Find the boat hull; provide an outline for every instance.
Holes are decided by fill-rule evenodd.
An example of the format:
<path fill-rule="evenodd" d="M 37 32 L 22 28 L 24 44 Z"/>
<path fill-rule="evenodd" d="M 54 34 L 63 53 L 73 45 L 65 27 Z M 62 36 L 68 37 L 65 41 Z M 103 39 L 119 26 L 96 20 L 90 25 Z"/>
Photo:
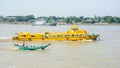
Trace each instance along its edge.
<path fill-rule="evenodd" d="M 52 44 L 48 44 L 43 46 L 24 46 L 17 44 L 15 44 L 13 45 L 17 47 L 21 50 L 36 50 L 40 49 L 43 50 L 49 46 L 50 45 Z"/>
<path fill-rule="evenodd" d="M 71 41 L 84 40 L 96 40 L 97 39 L 99 35 L 94 35 L 96 36 L 89 36 L 89 38 L 83 37 L 70 37 L 58 38 L 39 38 L 41 37 L 37 38 L 23 38 L 13 37 L 13 40 L 24 41 L 65 41 L 66 40 Z"/>
<path fill-rule="evenodd" d="M 36 33 L 32 34 L 34 33 L 22 32 L 18 33 L 18 36 L 14 37 L 13 36 L 13 40 L 26 41 L 53 41 L 57 40 L 60 41 L 69 40 L 73 41 L 82 40 L 96 40 L 99 35 L 100 34 L 96 34 L 92 33 L 92 35 L 89 35 L 86 30 L 79 30 L 77 26 L 72 27 L 70 30 L 69 30 L 65 32 L 48 32 L 40 33 Z"/>

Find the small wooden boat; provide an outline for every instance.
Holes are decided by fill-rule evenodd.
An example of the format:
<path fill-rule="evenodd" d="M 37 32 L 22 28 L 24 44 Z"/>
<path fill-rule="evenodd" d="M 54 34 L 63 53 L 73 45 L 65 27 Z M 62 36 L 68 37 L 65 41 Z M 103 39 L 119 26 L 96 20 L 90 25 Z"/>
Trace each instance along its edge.
<path fill-rule="evenodd" d="M 51 46 L 50 42 L 49 44 L 42 46 L 23 46 L 18 44 L 14 44 L 14 46 L 16 46 L 21 50 L 36 50 L 40 49 L 43 50 L 49 46 L 50 44 Z"/>

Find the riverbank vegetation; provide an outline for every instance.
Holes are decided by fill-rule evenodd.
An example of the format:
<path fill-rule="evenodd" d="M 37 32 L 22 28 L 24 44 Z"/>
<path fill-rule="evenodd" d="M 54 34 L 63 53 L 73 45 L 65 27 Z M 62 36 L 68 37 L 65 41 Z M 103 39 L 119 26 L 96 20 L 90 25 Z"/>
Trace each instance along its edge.
<path fill-rule="evenodd" d="M 45 17 L 47 16 L 35 17 L 34 15 L 20 16 L 5 16 L 5 17 L 1 15 L 0 16 L 0 23 L 4 23 L 2 24 L 6 23 L 13 24 L 31 24 L 39 20 L 44 20 L 47 22 L 45 23 L 49 22 L 53 23 L 51 22 L 56 22 L 60 24 L 107 24 L 105 23 L 110 24 L 115 24 L 113 23 L 117 24 L 115 23 L 120 24 L 120 17 L 114 16 L 105 16 L 99 17 L 101 16 L 87 17 L 82 16 L 78 17 L 74 16 L 66 17 L 61 17 L 53 16 Z"/>

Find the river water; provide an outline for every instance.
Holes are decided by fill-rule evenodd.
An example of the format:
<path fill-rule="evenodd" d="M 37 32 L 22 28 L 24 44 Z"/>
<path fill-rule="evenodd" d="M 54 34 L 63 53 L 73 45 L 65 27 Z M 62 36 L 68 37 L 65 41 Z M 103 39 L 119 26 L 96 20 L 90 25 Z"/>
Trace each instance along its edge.
<path fill-rule="evenodd" d="M 120 68 L 120 25 L 79 25 L 79 29 L 85 29 L 87 30 L 89 34 L 95 33 L 100 34 L 100 40 L 92 41 L 36 41 L 38 42 L 32 41 L 26 41 L 26 45 L 42 45 L 50 43 L 53 44 L 44 50 L 26 51 L 19 50 L 14 46 L 13 46 L 15 43 L 22 44 L 22 41 L 15 41 L 11 40 L 11 37 L 15 35 L 15 33 L 24 31 L 36 33 L 37 32 L 41 33 L 45 31 L 56 32 L 61 32 L 66 31 L 69 29 L 70 25 L 66 25 L 50 26 L 40 26 L 22 25 L 16 25 L 4 24 L 0 24 L 0 68 Z"/>

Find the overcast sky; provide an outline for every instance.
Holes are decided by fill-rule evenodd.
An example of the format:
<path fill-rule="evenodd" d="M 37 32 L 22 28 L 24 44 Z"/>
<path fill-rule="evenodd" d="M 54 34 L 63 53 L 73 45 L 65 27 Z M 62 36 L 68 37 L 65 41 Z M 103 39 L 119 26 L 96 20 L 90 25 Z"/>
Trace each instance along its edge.
<path fill-rule="evenodd" d="M 7 16 L 25 15 L 29 15 L 32 14 L 38 17 L 39 16 L 66 16 L 64 17 L 71 16 L 79 16 L 77 17 L 81 16 L 92 17 L 95 15 L 100 16 L 120 16 L 120 0 L 0 0 L 0 15 Z"/>

